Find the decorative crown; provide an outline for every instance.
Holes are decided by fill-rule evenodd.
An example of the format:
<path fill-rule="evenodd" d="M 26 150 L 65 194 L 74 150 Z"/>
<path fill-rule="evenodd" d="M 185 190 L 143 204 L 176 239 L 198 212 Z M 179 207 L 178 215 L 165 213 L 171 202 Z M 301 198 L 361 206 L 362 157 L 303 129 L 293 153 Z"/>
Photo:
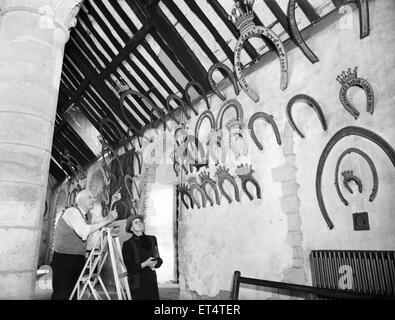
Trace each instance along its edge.
<path fill-rule="evenodd" d="M 346 170 L 341 173 L 344 178 L 347 178 L 354 177 L 353 170 Z"/>
<path fill-rule="evenodd" d="M 197 184 L 197 178 L 194 176 L 190 176 L 190 178 L 189 176 L 187 180 L 189 184 L 189 185 L 196 184 Z"/>
<path fill-rule="evenodd" d="M 125 91 L 130 90 L 130 86 L 126 83 L 124 79 L 121 78 L 120 80 L 117 79 L 113 81 L 113 85 L 118 94 L 120 94 Z"/>
<path fill-rule="evenodd" d="M 228 16 L 228 19 L 234 23 L 236 27 L 236 28 L 240 30 L 240 33 L 242 33 L 248 28 L 254 25 L 253 18 L 254 20 L 254 13 L 252 9 L 255 0 L 244 0 L 243 2 L 244 4 L 244 8 L 240 2 L 241 1 L 236 1 L 231 12 L 231 15 Z"/>
<path fill-rule="evenodd" d="M 358 67 L 356 65 L 353 72 L 352 72 L 351 68 L 348 68 L 347 72 L 343 71 L 342 72 L 341 74 L 337 76 L 336 80 L 341 84 L 343 85 L 344 84 L 351 79 L 356 78 L 357 78 L 357 71 Z"/>
<path fill-rule="evenodd" d="M 189 187 L 185 184 L 183 183 L 179 185 L 179 192 L 182 193 L 189 193 Z"/>
<path fill-rule="evenodd" d="M 226 166 L 218 166 L 217 171 L 216 169 L 215 176 L 218 177 L 227 177 L 231 176 L 229 172 L 230 169 L 225 167 Z"/>
<path fill-rule="evenodd" d="M 210 176 L 210 172 L 208 171 L 203 171 L 205 172 L 201 172 L 199 175 L 199 179 L 200 177 L 201 182 L 209 180 L 211 180 Z"/>
<path fill-rule="evenodd" d="M 237 166 L 236 170 L 235 171 L 236 175 L 240 176 L 238 177 L 247 176 L 251 176 L 254 171 L 252 168 L 252 165 L 244 164 Z"/>

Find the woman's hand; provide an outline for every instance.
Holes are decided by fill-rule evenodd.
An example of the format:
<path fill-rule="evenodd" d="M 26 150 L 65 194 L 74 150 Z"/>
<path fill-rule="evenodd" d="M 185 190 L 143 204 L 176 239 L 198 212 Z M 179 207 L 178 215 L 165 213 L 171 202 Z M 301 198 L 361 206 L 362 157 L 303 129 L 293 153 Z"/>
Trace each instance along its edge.
<path fill-rule="evenodd" d="M 141 267 L 144 268 L 148 266 L 148 267 L 153 268 L 154 268 L 157 263 L 157 259 L 156 261 L 154 257 L 153 257 L 148 258 L 145 262 L 141 263 Z"/>

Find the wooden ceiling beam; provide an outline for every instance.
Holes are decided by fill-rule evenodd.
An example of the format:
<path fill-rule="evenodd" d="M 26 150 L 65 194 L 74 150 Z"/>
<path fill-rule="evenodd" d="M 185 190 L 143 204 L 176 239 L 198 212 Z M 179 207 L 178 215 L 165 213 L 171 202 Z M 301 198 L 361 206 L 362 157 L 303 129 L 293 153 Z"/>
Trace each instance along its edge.
<path fill-rule="evenodd" d="M 72 58 L 79 68 L 89 79 L 93 87 L 101 94 L 103 98 L 110 107 L 119 118 L 124 120 L 122 115 L 120 111 L 119 103 L 119 99 L 115 95 L 100 78 L 99 74 L 90 66 L 86 60 L 82 55 L 78 54 L 78 49 L 70 40 L 67 47 L 69 50 L 66 49 L 68 55 Z M 139 131 L 141 126 L 133 119 L 131 119 L 132 124 L 132 129 Z M 126 134 L 126 132 L 120 127 L 122 133 Z"/>
<path fill-rule="evenodd" d="M 140 0 L 131 1 L 127 0 L 127 3 L 136 5 L 143 11 L 146 16 L 147 20 L 153 24 L 157 32 L 166 42 L 177 58 L 187 71 L 191 78 L 201 83 L 201 84 L 206 91 L 210 91 L 210 86 L 207 77 L 207 72 L 199 60 L 185 41 L 177 31 L 173 25 L 159 7 L 157 6 L 144 9 L 144 1 Z"/>

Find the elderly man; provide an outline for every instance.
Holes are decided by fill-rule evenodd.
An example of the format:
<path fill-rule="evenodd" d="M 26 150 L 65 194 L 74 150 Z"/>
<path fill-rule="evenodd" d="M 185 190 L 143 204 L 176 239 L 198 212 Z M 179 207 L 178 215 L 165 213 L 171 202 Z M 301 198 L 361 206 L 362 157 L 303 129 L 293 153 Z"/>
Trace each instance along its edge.
<path fill-rule="evenodd" d="M 115 210 L 110 212 L 106 218 L 99 222 L 94 224 L 88 224 L 87 219 L 87 213 L 94 208 L 95 197 L 89 190 L 83 190 L 76 195 L 76 207 L 71 207 L 64 211 L 56 226 L 54 240 L 54 252 L 52 262 L 53 278 L 52 282 L 53 288 L 52 300 L 62 300 L 69 299 L 71 294 L 85 263 L 85 258 L 88 236 L 98 230 L 114 221 L 117 217 L 117 213 Z"/>

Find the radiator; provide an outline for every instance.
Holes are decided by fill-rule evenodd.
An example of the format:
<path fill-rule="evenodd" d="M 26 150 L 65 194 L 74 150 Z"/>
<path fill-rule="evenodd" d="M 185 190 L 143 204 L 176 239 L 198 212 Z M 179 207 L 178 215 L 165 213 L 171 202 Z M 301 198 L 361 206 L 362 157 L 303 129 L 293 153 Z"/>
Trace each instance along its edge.
<path fill-rule="evenodd" d="M 339 250 L 313 250 L 310 254 L 310 262 L 313 286 L 322 288 L 348 290 L 360 293 L 380 294 L 390 296 L 395 296 L 395 251 L 361 251 Z"/>

